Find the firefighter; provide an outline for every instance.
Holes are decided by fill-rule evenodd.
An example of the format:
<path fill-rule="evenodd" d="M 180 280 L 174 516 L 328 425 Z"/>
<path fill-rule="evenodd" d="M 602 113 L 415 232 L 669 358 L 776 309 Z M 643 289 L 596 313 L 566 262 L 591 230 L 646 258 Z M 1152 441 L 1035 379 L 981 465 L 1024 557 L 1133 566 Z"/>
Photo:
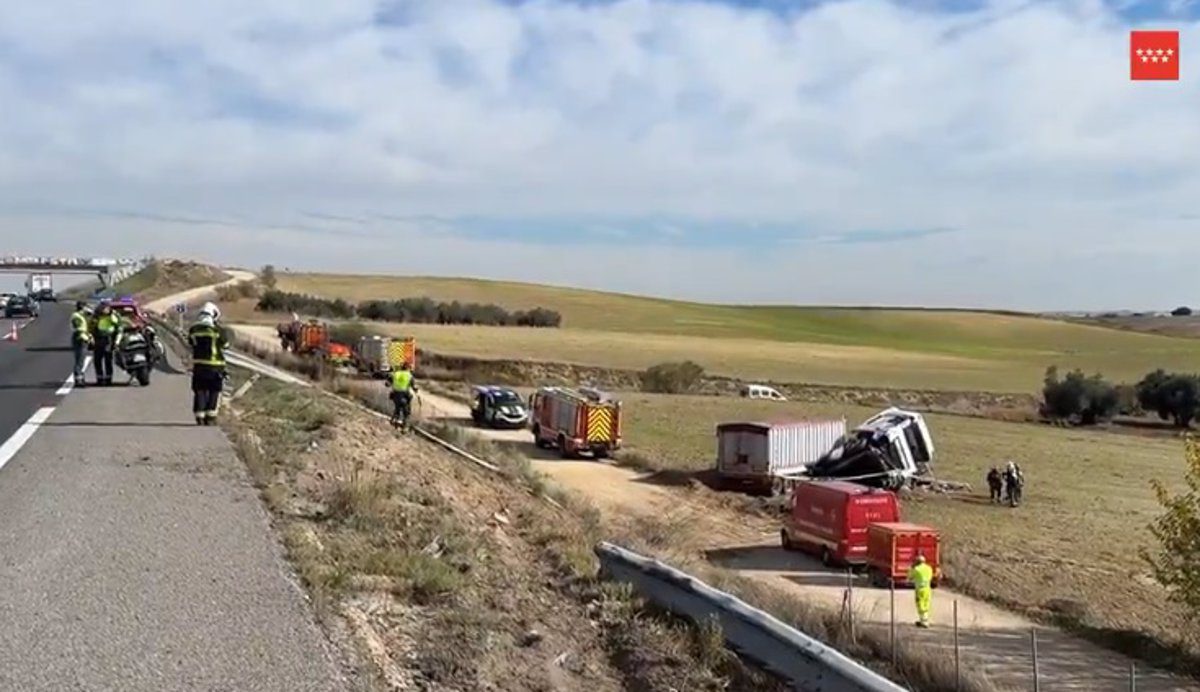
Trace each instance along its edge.
<path fill-rule="evenodd" d="M 193 412 L 198 425 L 215 425 L 225 378 L 225 351 L 228 347 L 228 341 L 223 331 L 216 323 L 219 312 L 210 302 L 202 309 L 196 322 L 189 329 L 188 340 L 192 350 L 192 374 Z"/>
<path fill-rule="evenodd" d="M 86 303 L 79 300 L 76 304 L 76 309 L 70 318 L 72 330 L 72 347 L 74 358 L 73 376 L 75 385 L 80 386 L 84 385 L 84 368 L 88 349 L 92 342 L 89 317 Z"/>
<path fill-rule="evenodd" d="M 1004 485 L 1003 477 L 999 470 L 996 466 L 992 466 L 986 477 L 987 483 L 990 489 L 990 500 L 994 503 L 1000 503 L 1002 500 L 1002 493 Z"/>
<path fill-rule="evenodd" d="M 112 383 L 114 351 L 120 325 L 119 319 L 114 315 L 109 300 L 102 300 L 97 311 L 93 344 L 97 386 L 108 386 Z"/>
<path fill-rule="evenodd" d="M 933 570 L 922 554 L 918 554 L 916 558 L 915 563 L 909 571 L 908 578 L 915 591 L 915 603 L 918 616 L 916 627 L 930 628 L 930 616 L 932 597 Z"/>
<path fill-rule="evenodd" d="M 393 414 L 391 420 L 394 426 L 403 419 L 405 426 L 411 413 L 412 394 L 418 390 L 408 362 L 404 360 L 398 369 L 392 372 L 389 377 L 387 383 L 390 389 L 390 398 L 393 404 Z"/>

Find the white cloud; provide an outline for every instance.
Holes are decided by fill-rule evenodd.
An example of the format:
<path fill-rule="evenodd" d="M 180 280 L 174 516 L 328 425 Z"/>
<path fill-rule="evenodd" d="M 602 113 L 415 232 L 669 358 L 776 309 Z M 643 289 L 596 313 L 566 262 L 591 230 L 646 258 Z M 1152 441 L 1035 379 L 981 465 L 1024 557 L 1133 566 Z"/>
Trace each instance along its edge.
<path fill-rule="evenodd" d="M 1196 291 L 1180 251 L 1197 247 L 1195 223 L 1179 217 L 1200 212 L 1200 83 L 1186 63 L 1178 83 L 1129 82 L 1126 23 L 1100 1 L 994 2 L 976 13 L 919 11 L 876 0 L 850 0 L 787 13 L 735 8 L 710 2 L 628 0 L 600 5 L 534 1 L 514 6 L 489 0 L 410 0 L 380 5 L 362 0 L 331 3 L 129 0 L 108 8 L 71 0 L 44 0 L 5 7 L 0 19 L 0 237 L 32 252 L 38 243 L 90 244 L 89 228 L 139 228 L 108 236 L 114 254 L 175 248 L 229 259 L 403 271 L 476 272 L 708 298 L 1073 307 L 1175 304 Z M 671 217 L 645 246 L 620 235 L 588 251 L 589 268 L 561 260 L 563 247 L 454 238 L 445 223 L 426 220 L 374 226 L 353 221 L 378 216 L 577 217 L 581 228 L 628 228 L 619 218 Z M 808 235 L 949 227 L 957 232 L 880 245 L 792 244 L 737 253 L 658 242 L 688 240 L 688 219 L 794 224 Z M 139 211 L 245 224 L 241 231 L 158 222 L 158 226 L 54 211 L 61 208 Z M 1152 282 L 1098 281 L 1096 272 L 1123 269 L 1127 256 Z M 369 236 L 324 236 L 295 229 L 300 226 L 363 231 Z M 1200 24 L 1180 24 L 1184 48 L 1200 41 Z M 210 251 L 188 233 L 230 244 Z"/>

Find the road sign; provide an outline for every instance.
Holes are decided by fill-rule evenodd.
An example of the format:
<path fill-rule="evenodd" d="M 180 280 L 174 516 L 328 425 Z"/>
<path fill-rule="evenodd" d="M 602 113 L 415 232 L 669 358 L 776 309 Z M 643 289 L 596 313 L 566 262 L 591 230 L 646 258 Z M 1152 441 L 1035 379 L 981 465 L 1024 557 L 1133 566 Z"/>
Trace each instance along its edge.
<path fill-rule="evenodd" d="M 187 311 L 187 307 L 186 303 L 181 303 L 174 304 L 174 311 L 179 314 L 183 314 Z"/>

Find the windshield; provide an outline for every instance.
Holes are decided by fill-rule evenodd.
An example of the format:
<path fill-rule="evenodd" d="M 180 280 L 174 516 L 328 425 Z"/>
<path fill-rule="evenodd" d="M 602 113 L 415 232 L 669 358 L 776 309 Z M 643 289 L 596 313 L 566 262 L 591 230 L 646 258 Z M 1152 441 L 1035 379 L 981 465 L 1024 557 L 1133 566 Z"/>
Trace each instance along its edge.
<path fill-rule="evenodd" d="M 493 397 L 497 405 L 503 405 L 507 406 L 516 405 L 523 405 L 523 402 L 518 395 L 511 391 L 503 391 L 494 393 Z"/>

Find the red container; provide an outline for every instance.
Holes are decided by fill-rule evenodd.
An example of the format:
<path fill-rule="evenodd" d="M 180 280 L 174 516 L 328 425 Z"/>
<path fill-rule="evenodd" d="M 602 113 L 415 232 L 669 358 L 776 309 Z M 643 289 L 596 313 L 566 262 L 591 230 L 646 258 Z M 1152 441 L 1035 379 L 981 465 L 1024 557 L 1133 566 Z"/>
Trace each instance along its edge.
<path fill-rule="evenodd" d="M 872 582 L 879 586 L 909 586 L 908 573 L 917 554 L 922 554 L 934 571 L 933 587 L 937 586 L 942 576 L 940 565 L 940 535 L 937 529 L 922 525 L 894 522 L 890 523 L 873 523 L 868 530 L 867 563 Z"/>
<path fill-rule="evenodd" d="M 781 530 L 781 542 L 785 549 L 801 550 L 820 556 L 825 565 L 865 565 L 867 561 L 868 528 L 872 523 L 899 522 L 899 503 L 893 493 L 844 481 L 801 482 L 793 489 L 791 510 Z"/>

